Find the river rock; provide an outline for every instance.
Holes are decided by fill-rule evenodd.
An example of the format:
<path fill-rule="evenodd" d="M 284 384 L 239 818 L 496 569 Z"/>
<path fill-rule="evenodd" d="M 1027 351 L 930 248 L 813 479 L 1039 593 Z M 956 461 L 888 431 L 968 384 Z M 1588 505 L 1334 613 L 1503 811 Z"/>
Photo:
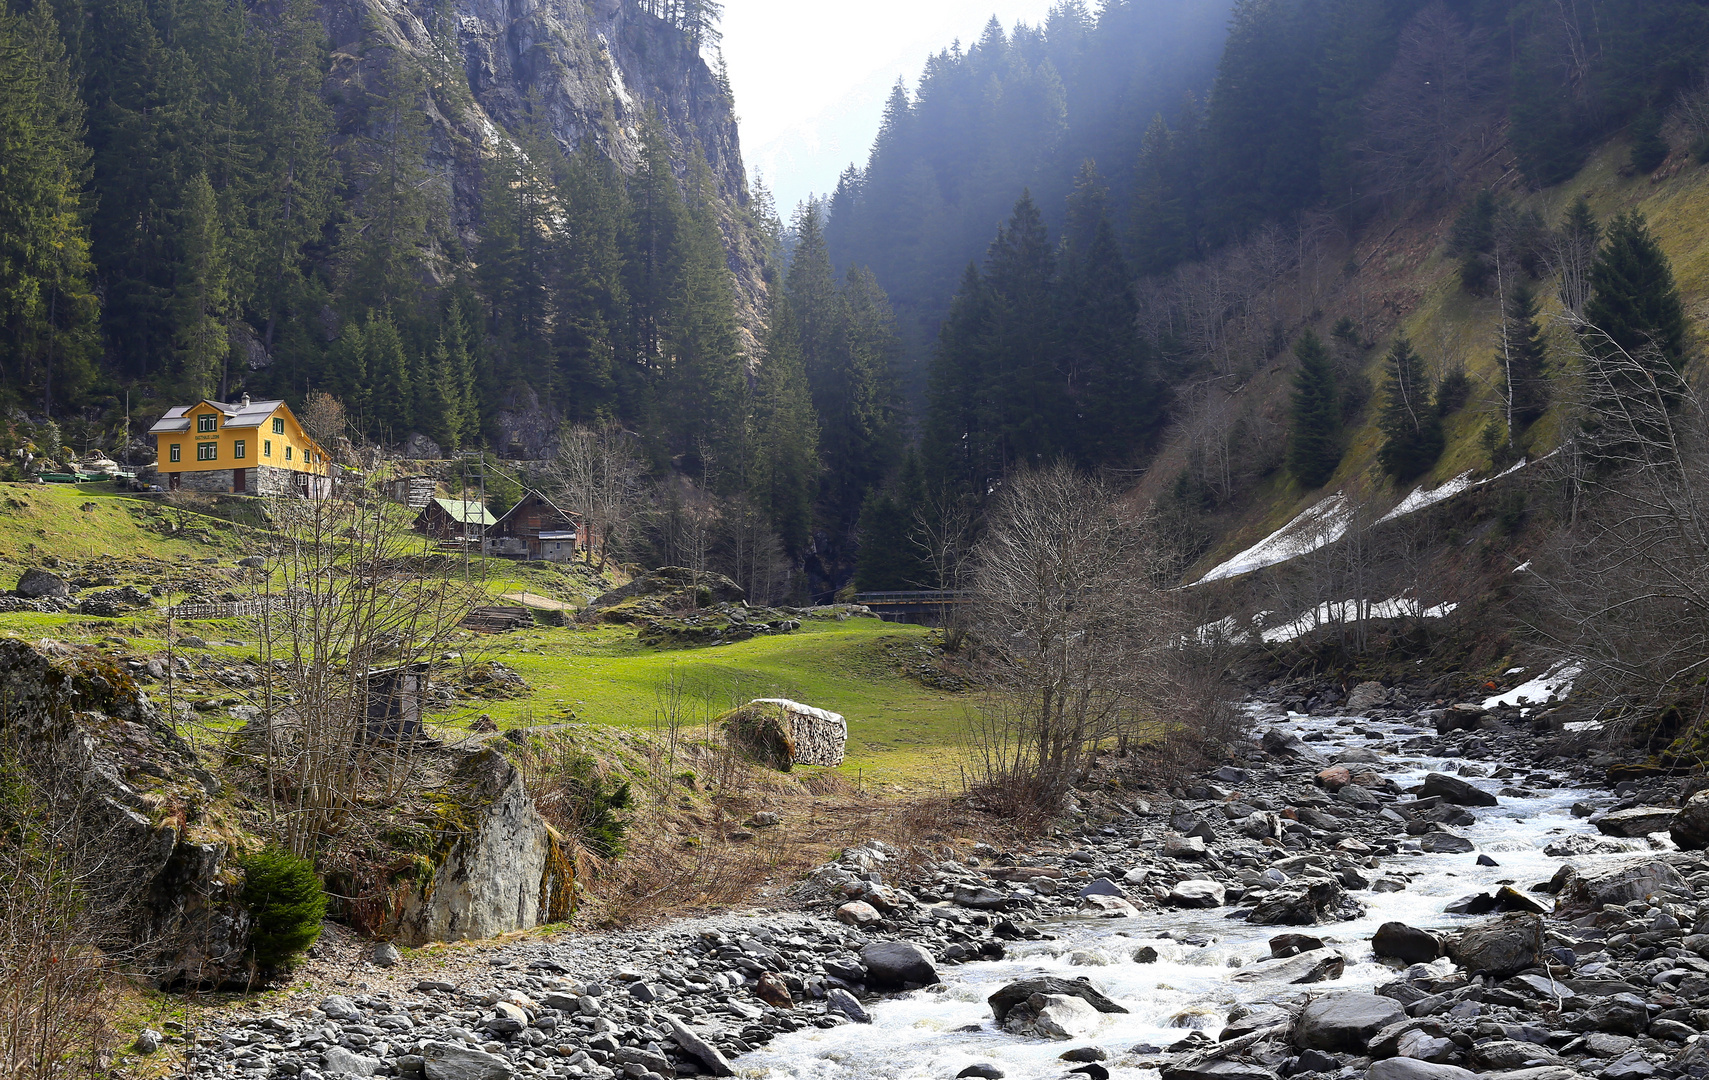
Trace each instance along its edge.
<path fill-rule="evenodd" d="M 862 926 L 874 924 L 882 921 L 882 914 L 868 902 L 856 900 L 846 903 L 837 908 L 836 915 L 838 920 L 852 926 Z"/>
<path fill-rule="evenodd" d="M 322 1065 L 328 1075 L 333 1076 L 360 1077 L 373 1077 L 385 1064 L 377 1058 L 357 1054 L 342 1046 L 330 1046 L 322 1054 Z"/>
<path fill-rule="evenodd" d="M 432 1041 L 421 1044 L 418 1054 L 423 1060 L 423 1070 L 427 1080 L 510 1080 L 515 1070 L 504 1058 L 473 1048 L 451 1043 Z"/>
<path fill-rule="evenodd" d="M 1346 921 L 1360 917 L 1365 909 L 1336 882 L 1317 880 L 1302 883 L 1290 883 L 1276 890 L 1258 904 L 1248 916 L 1248 922 L 1257 925 L 1315 925 L 1330 921 Z"/>
<path fill-rule="evenodd" d="M 793 997 L 785 979 L 775 972 L 767 972 L 760 977 L 755 988 L 755 995 L 768 1004 L 780 1009 L 789 1009 L 794 1007 Z"/>
<path fill-rule="evenodd" d="M 672 1038 L 685 1053 L 699 1061 L 709 1074 L 719 1077 L 735 1076 L 735 1071 L 723 1053 L 674 1018 L 668 1018 L 668 1025 Z"/>
<path fill-rule="evenodd" d="M 1557 895 L 1563 907 L 1568 909 L 1596 911 L 1609 904 L 1622 905 L 1659 894 L 1686 892 L 1685 882 L 1674 868 L 1665 862 L 1651 859 L 1631 862 L 1618 866 L 1585 872 L 1569 865 L 1560 877 Z"/>
<path fill-rule="evenodd" d="M 1442 954 L 1441 942 L 1436 936 L 1426 931 L 1411 927 L 1403 923 L 1391 921 L 1382 925 L 1372 939 L 1373 952 L 1378 956 L 1399 959 L 1408 964 L 1430 962 Z"/>
<path fill-rule="evenodd" d="M 1404 1008 L 1392 998 L 1362 993 L 1339 993 L 1324 996 L 1308 1003 L 1295 1020 L 1291 1039 L 1300 1047 L 1333 1052 L 1362 1052 L 1372 1036 L 1385 1027 L 1406 1017 Z"/>
<path fill-rule="evenodd" d="M 1456 834 L 1445 832 L 1433 832 L 1422 836 L 1420 843 L 1421 851 L 1432 854 L 1460 854 L 1469 853 L 1475 850 L 1473 842 Z"/>
<path fill-rule="evenodd" d="M 1300 761 L 1321 766 L 1328 763 L 1323 755 L 1306 744 L 1298 735 L 1277 729 L 1268 729 L 1261 737 L 1261 745 L 1266 752 L 1277 756 L 1293 758 Z"/>
<path fill-rule="evenodd" d="M 1346 958 L 1334 949 L 1317 949 L 1282 959 L 1263 961 L 1239 971 L 1232 977 L 1232 981 L 1243 983 L 1262 982 L 1301 985 L 1337 980 L 1345 973 Z"/>
<path fill-rule="evenodd" d="M 1472 973 L 1485 972 L 1500 977 L 1511 975 L 1540 962 L 1543 945 L 1543 920 L 1534 914 L 1514 914 L 1466 929 L 1449 946 L 1448 953 L 1459 966 Z"/>
<path fill-rule="evenodd" d="M 1179 907 L 1192 908 L 1213 908 L 1222 906 L 1226 898 L 1226 888 L 1218 882 L 1206 879 L 1188 879 L 1178 883 L 1170 890 L 1169 902 Z"/>
<path fill-rule="evenodd" d="M 1344 766 L 1338 765 L 1320 771 L 1314 778 L 1314 782 L 1329 791 L 1336 792 L 1348 784 L 1352 783 L 1352 775 L 1349 769 Z"/>
<path fill-rule="evenodd" d="M 1367 1071 L 1367 1080 L 1475 1080 L 1477 1074 L 1458 1066 L 1423 1061 L 1407 1057 L 1395 1057 L 1374 1062 Z"/>
<path fill-rule="evenodd" d="M 1283 933 L 1270 938 L 1268 942 L 1272 957 L 1285 958 L 1325 947 L 1325 942 L 1319 937 L 1297 933 Z"/>
<path fill-rule="evenodd" d="M 1059 994 L 1040 994 L 1028 998 L 1035 1015 L 1032 1025 L 1038 1034 L 1057 1039 L 1079 1038 L 1095 1030 L 1101 1022 L 1101 1012 L 1078 996 Z"/>
<path fill-rule="evenodd" d="M 861 958 L 868 970 L 868 983 L 876 988 L 887 989 L 908 989 L 941 983 L 932 953 L 918 943 L 899 941 L 882 941 L 869 944 L 862 949 Z"/>
<path fill-rule="evenodd" d="M 1129 901 L 1121 897 L 1098 894 L 1091 894 L 1080 898 L 1077 913 L 1084 917 L 1115 918 L 1137 918 L 1140 914 L 1139 910 Z"/>
<path fill-rule="evenodd" d="M 855 1023 L 871 1024 L 871 1017 L 852 994 L 841 988 L 832 988 L 826 993 L 826 1010 L 839 1013 Z"/>
<path fill-rule="evenodd" d="M 1203 838 L 1196 836 L 1185 836 L 1175 835 L 1165 837 L 1163 845 L 1163 854 L 1167 857 L 1177 859 L 1203 859 L 1208 852 Z"/>
<path fill-rule="evenodd" d="M 1650 1016 L 1644 1000 L 1631 993 L 1619 993 L 1600 999 L 1574 1017 L 1571 1023 L 1576 1030 L 1626 1036 L 1643 1036 L 1650 1026 Z"/>
<path fill-rule="evenodd" d="M 1382 704 L 1387 700 L 1387 691 L 1380 682 L 1368 681 L 1357 685 L 1349 695 L 1344 707 L 1345 712 L 1356 715 L 1362 715 Z"/>
<path fill-rule="evenodd" d="M 1018 980 L 1006 985 L 990 996 L 988 1001 L 998 1022 L 1002 1023 L 1013 1008 L 1028 1001 L 1034 994 L 1077 996 L 1101 1013 L 1128 1013 L 1127 1009 L 1117 1004 L 1101 993 L 1087 981 L 1064 979 L 1052 976 L 1039 976 Z"/>
<path fill-rule="evenodd" d="M 1222 1059 L 1193 1063 L 1189 1061 L 1164 1067 L 1161 1071 L 1161 1080 L 1277 1080 L 1277 1073 L 1260 1064 Z"/>
<path fill-rule="evenodd" d="M 1106 877 L 1101 877 L 1094 880 L 1082 888 L 1079 892 L 1081 898 L 1096 895 L 1112 896 L 1124 899 L 1131 899 L 1126 891 Z"/>
<path fill-rule="evenodd" d="M 1434 772 L 1426 776 L 1419 796 L 1426 798 L 1437 797 L 1449 803 L 1465 806 L 1498 806 L 1497 797 L 1460 778 Z"/>
<path fill-rule="evenodd" d="M 1659 807 L 1637 807 L 1610 813 L 1594 821 L 1599 832 L 1607 836 L 1641 838 L 1655 833 L 1668 832 L 1678 813 L 1676 809 Z"/>
<path fill-rule="evenodd" d="M 993 910 L 1012 906 L 1013 900 L 1009 893 L 983 886 L 958 887 L 954 892 L 953 901 L 958 906 L 980 910 Z"/>
<path fill-rule="evenodd" d="M 1709 847 L 1709 789 L 1695 793 L 1680 809 L 1670 824 L 1670 835 L 1676 845 L 1682 849 L 1693 850 Z"/>

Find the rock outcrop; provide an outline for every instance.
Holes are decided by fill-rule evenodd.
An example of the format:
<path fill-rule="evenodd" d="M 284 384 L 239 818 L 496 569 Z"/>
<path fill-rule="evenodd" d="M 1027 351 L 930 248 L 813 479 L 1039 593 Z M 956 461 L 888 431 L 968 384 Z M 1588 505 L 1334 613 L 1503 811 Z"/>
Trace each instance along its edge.
<path fill-rule="evenodd" d="M 560 838 L 540 816 L 517 768 L 496 750 L 486 749 L 469 756 L 454 771 L 439 800 L 446 809 L 435 849 L 442 853 L 430 876 L 406 893 L 392 933 L 405 944 L 489 937 L 563 919 L 568 914 L 574 886 L 574 871 Z"/>

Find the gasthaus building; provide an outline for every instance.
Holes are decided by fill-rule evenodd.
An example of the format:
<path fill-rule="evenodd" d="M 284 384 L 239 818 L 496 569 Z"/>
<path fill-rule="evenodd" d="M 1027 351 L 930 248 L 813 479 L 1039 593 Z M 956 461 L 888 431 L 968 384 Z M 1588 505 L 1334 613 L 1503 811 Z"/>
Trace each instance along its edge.
<path fill-rule="evenodd" d="M 309 437 L 283 400 L 253 400 L 246 394 L 237 404 L 206 400 L 191 405 L 173 407 L 148 431 L 157 441 L 157 470 L 168 490 L 192 490 L 201 492 L 327 498 L 332 493 L 331 464 L 325 449 Z"/>

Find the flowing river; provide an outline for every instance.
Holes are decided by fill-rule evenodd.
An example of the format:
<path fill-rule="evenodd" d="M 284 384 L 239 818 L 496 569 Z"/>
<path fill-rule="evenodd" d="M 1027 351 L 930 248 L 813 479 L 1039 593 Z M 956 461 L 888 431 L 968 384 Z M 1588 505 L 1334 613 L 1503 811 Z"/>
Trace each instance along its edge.
<path fill-rule="evenodd" d="M 1569 833 L 1596 833 L 1593 827 L 1571 815 L 1572 803 L 1607 793 L 1562 785 L 1526 798 L 1502 796 L 1498 807 L 1476 808 L 1477 824 L 1455 829 L 1501 865 L 1479 867 L 1476 854 L 1400 854 L 1381 861 L 1381 871 L 1404 871 L 1411 879 L 1405 891 L 1353 893 L 1368 909 L 1364 918 L 1312 927 L 1259 926 L 1226 919 L 1227 910 L 1160 910 L 1127 920 L 1060 920 L 1044 926 L 1057 941 L 1010 943 L 1007 959 L 944 968 L 944 985 L 869 1004 L 874 1023 L 794 1032 L 732 1063 L 746 1076 L 777 1080 L 945 1080 L 976 1063 L 992 1063 L 1012 1080 L 1061 1077 L 1071 1066 L 1058 1058 L 1069 1047 L 1095 1044 L 1110 1051 L 1106 1064 L 1114 1078 L 1156 1078 L 1156 1070 L 1120 1061 L 1130 1046 L 1168 1047 L 1196 1028 L 1215 1038 L 1232 1006 L 1295 999 L 1307 992 L 1372 989 L 1397 977 L 1396 969 L 1375 962 L 1368 943 L 1380 924 L 1394 920 L 1429 930 L 1470 921 L 1442 910 L 1453 899 L 1512 883 L 1523 889 L 1552 877 L 1564 861 L 1541 853 L 1544 845 Z M 1105 1016 L 1097 1031 L 1073 1042 L 1022 1038 L 997 1028 L 986 997 L 1013 980 L 1038 974 L 1088 978 L 1131 1013 Z M 1270 955 L 1269 938 L 1295 929 L 1320 938 L 1349 957 L 1343 978 L 1307 987 L 1232 981 L 1241 967 Z M 1259 723 L 1330 736 L 1313 746 L 1327 755 L 1373 742 L 1330 718 L 1259 714 Z M 1462 761 L 1402 753 L 1372 767 L 1407 787 L 1420 783 L 1429 771 L 1454 772 Z M 1405 723 L 1360 720 L 1360 728 L 1406 738 Z M 1156 963 L 1135 963 L 1131 955 L 1147 944 L 1159 953 Z M 1580 867 L 1631 855 L 1574 857 Z M 1471 780 L 1492 793 L 1514 781 Z M 1069 961 L 1076 952 L 1089 952 L 1108 962 L 1089 966 L 1085 955 Z"/>

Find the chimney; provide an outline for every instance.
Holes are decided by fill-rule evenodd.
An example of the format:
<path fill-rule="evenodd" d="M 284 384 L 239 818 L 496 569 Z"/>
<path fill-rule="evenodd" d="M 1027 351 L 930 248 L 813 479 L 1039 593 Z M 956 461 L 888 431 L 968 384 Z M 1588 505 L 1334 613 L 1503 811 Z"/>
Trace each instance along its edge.
<path fill-rule="evenodd" d="M 241 402 L 242 407 L 246 409 L 250 406 L 251 402 L 250 396 L 247 392 L 242 395 Z"/>

